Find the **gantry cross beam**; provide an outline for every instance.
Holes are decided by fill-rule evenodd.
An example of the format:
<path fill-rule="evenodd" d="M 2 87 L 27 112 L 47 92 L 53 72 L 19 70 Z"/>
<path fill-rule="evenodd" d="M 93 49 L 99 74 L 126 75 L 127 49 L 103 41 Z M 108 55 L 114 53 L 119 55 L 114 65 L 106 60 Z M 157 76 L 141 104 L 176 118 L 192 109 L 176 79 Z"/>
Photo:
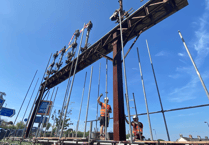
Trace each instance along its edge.
<path fill-rule="evenodd" d="M 151 0 L 141 7 L 128 17 L 122 22 L 124 47 L 126 43 L 136 36 L 137 36 L 153 26 L 181 9 L 188 5 L 188 0 Z M 79 59 L 77 67 L 76 73 L 82 70 L 95 62 L 106 55 L 113 51 L 113 47 L 116 43 L 120 42 L 120 26 L 118 25 L 115 27 L 100 39 L 81 54 L 79 55 Z M 59 71 L 52 76 L 45 82 L 41 83 L 43 87 L 46 82 L 46 87 L 49 89 L 59 84 L 64 81 L 68 78 L 73 75 L 73 73 L 69 75 L 70 70 L 71 66 L 75 64 L 76 58 L 69 63 L 69 64 L 65 66 Z M 33 125 L 33 120 L 36 115 L 35 113 L 39 106 L 36 103 L 26 131 L 26 137 L 28 137 L 30 131 Z M 117 114 L 119 118 L 117 119 L 122 119 L 124 114 L 123 113 L 123 101 L 119 101 L 117 105 L 122 108 L 118 110 L 116 114 L 114 110 L 114 115 Z M 114 54 L 113 65 L 117 59 L 122 57 L 116 57 L 121 54 L 121 48 L 115 48 L 118 52 Z M 117 93 L 113 94 L 113 98 L 124 98 L 121 96 L 117 96 L 119 91 L 117 87 Z M 120 77 L 117 79 L 121 82 L 122 78 L 121 73 L 119 76 L 117 71 L 117 75 L 113 75 L 113 77 Z M 42 99 L 43 95 L 39 95 L 37 102 Z M 124 140 L 124 136 L 123 138 L 118 137 L 117 141 L 118 140 Z M 120 136 L 119 129 L 116 134 Z M 124 127 L 124 122 L 123 124 L 119 127 Z M 74 72 L 74 66 L 73 66 L 73 70 L 70 72 Z M 121 47 L 118 44 L 117 47 Z M 120 66 L 119 62 L 117 65 Z M 118 99 L 115 100 L 118 101 Z M 115 136 L 115 131 L 114 134 Z"/>
<path fill-rule="evenodd" d="M 123 32 L 124 45 L 129 41 L 140 33 L 144 32 L 145 31 L 161 21 L 184 7 L 188 5 L 188 4 L 187 0 L 151 0 L 137 10 L 135 12 L 122 22 Z M 113 34 L 116 32 L 120 31 L 119 29 L 119 25 L 115 27 L 105 35 L 99 40 L 91 46 L 79 56 L 79 60 L 76 73 L 87 67 L 98 60 L 103 57 L 101 54 L 106 55 L 113 51 L 112 43 L 116 40 L 120 38 L 120 32 L 113 40 Z M 64 67 L 58 72 L 48 79 L 46 86 L 47 88 L 51 88 L 59 84 L 69 78 L 69 73 L 71 64 L 75 65 L 75 58 L 73 61 Z M 71 76 L 73 74 L 73 70 L 72 72 Z"/>

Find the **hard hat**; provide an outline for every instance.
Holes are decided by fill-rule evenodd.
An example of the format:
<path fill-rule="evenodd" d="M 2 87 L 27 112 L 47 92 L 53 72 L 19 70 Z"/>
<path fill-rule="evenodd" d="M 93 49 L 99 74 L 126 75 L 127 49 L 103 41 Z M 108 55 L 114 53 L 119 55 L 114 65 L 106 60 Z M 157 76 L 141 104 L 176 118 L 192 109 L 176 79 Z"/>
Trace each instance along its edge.
<path fill-rule="evenodd" d="M 133 119 L 137 119 L 138 118 L 135 114 L 133 117 Z"/>
<path fill-rule="evenodd" d="M 109 98 L 107 97 L 105 97 L 104 100 L 108 100 L 109 102 Z"/>

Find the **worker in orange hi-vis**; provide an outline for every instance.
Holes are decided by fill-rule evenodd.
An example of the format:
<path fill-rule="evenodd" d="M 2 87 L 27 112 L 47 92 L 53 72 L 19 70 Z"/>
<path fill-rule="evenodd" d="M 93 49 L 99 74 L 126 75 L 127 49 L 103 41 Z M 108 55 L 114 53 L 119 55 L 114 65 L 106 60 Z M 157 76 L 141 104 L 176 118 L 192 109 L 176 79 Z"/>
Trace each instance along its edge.
<path fill-rule="evenodd" d="M 133 127 L 134 140 L 138 139 L 139 140 L 143 140 L 144 136 L 142 136 L 143 132 L 143 124 L 142 123 L 138 121 L 138 118 L 135 114 L 133 117 L 133 122 L 132 120 L 131 124 Z M 126 122 L 129 124 L 128 120 L 125 118 Z"/>
<path fill-rule="evenodd" d="M 109 116 L 110 118 L 109 113 L 112 113 L 112 111 L 111 107 L 108 103 L 109 102 L 109 98 L 107 97 L 104 98 L 104 103 L 100 102 L 100 98 L 104 95 L 102 94 L 98 97 L 97 101 L 101 107 L 100 114 L 100 137 L 104 137 L 105 132 L 105 130 L 103 134 L 103 129 L 105 125 L 105 110 L 107 109 L 107 119 L 106 117 L 107 123 L 107 128 L 109 125 Z M 107 107 L 106 106 L 107 103 Z"/>

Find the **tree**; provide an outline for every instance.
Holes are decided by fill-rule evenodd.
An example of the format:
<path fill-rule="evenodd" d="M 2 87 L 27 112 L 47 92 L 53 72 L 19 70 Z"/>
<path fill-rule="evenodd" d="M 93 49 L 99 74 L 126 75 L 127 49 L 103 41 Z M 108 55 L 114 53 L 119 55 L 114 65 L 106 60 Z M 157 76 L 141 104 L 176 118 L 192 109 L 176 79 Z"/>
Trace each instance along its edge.
<path fill-rule="evenodd" d="M 24 129 L 25 127 L 25 126 L 24 122 L 21 121 L 17 123 L 16 126 L 17 129 Z"/>
<path fill-rule="evenodd" d="M 49 130 L 50 126 L 51 128 L 51 123 L 48 123 L 46 126 L 46 130 Z"/>
<path fill-rule="evenodd" d="M 54 120 L 55 124 L 55 125 L 57 128 L 59 124 L 61 121 L 61 125 L 62 125 L 64 116 L 64 112 L 60 112 L 62 111 L 60 110 L 59 109 L 56 115 L 56 110 L 55 110 L 52 116 L 52 120 Z M 67 112 L 65 121 L 64 122 L 64 130 L 65 130 L 69 127 L 70 123 L 69 122 L 70 120 L 69 115 L 71 114 L 72 110 L 71 110 Z"/>

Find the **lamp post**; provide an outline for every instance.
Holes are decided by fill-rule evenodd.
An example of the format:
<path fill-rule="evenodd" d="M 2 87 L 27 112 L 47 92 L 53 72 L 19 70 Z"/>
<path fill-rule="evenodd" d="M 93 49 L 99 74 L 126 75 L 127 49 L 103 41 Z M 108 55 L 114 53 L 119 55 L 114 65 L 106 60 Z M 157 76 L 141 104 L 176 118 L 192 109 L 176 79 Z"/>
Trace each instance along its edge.
<path fill-rule="evenodd" d="M 156 139 L 157 141 L 157 136 L 156 131 L 157 130 L 153 129 L 155 131 Z"/>
<path fill-rule="evenodd" d="M 209 126 L 208 122 L 205 121 L 204 123 L 207 123 L 208 126 L 209 128 Z"/>

